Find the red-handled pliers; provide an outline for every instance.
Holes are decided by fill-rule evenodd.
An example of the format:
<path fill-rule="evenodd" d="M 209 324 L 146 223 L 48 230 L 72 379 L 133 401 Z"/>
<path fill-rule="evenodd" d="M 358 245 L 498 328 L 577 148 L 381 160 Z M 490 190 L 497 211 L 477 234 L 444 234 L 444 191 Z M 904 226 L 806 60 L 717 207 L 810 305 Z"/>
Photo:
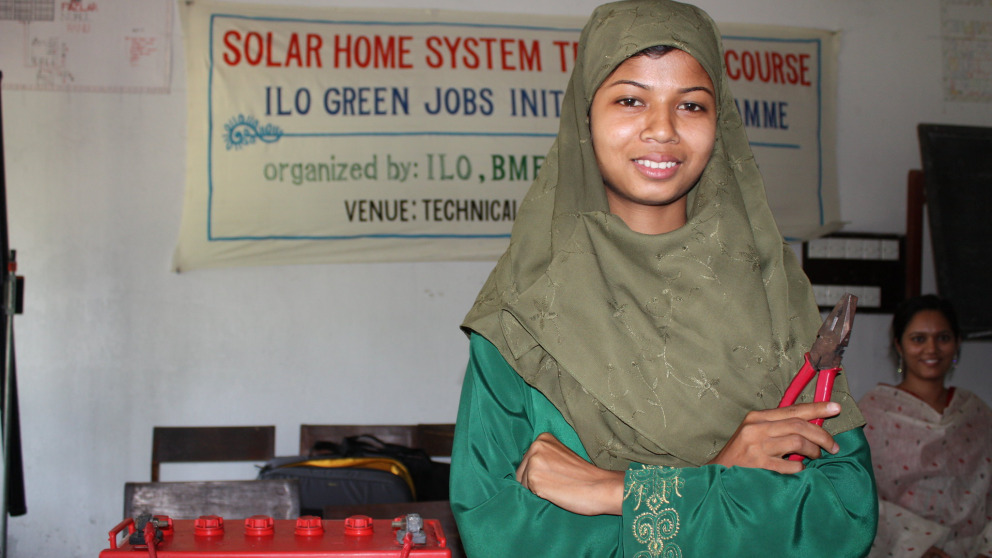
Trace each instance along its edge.
<path fill-rule="evenodd" d="M 805 354 L 805 362 L 786 390 L 778 408 L 793 405 L 798 397 L 816 374 L 817 378 L 814 394 L 814 402 L 829 401 L 836 375 L 840 372 L 843 353 L 849 340 L 857 303 L 857 297 L 847 292 L 840 299 L 817 332 L 817 337 L 809 352 Z M 822 427 L 824 420 L 820 418 L 809 421 Z M 802 460 L 802 455 L 794 454 L 788 457 L 792 460 Z"/>

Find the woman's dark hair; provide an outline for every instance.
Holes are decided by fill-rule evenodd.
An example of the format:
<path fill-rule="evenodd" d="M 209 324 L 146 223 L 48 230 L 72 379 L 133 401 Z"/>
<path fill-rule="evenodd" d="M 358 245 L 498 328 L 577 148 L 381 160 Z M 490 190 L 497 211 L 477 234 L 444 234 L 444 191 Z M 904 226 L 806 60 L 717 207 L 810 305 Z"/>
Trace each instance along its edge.
<path fill-rule="evenodd" d="M 637 56 L 645 56 L 656 59 L 661 57 L 671 51 L 676 49 L 676 47 L 665 45 L 655 45 L 641 50 L 631 56 L 631 58 Z"/>
<path fill-rule="evenodd" d="M 950 301 L 933 294 L 928 294 L 907 299 L 898 306 L 894 313 L 891 326 L 891 333 L 893 346 L 898 343 L 913 317 L 919 312 L 925 310 L 935 310 L 940 312 L 949 323 L 956 339 L 960 341 L 961 337 L 960 328 L 954 308 Z"/>

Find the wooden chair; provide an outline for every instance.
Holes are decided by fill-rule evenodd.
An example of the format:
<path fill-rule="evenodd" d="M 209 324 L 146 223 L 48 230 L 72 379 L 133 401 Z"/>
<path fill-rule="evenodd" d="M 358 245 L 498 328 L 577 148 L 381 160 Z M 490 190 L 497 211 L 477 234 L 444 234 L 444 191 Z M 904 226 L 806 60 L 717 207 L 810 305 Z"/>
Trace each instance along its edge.
<path fill-rule="evenodd" d="M 204 462 L 267 461 L 275 456 L 275 426 L 177 427 L 169 427 L 155 426 L 153 430 L 151 473 L 151 482 L 159 482 L 160 463 L 173 462 Z"/>
<path fill-rule="evenodd" d="M 126 483 L 124 491 L 124 518 L 132 518 L 142 514 L 167 515 L 175 519 L 195 519 L 203 515 L 216 515 L 229 519 L 247 518 L 253 515 L 268 515 L 276 519 L 296 519 L 300 514 L 299 484 L 295 479 L 273 479 L 268 480 L 212 481 Z"/>
<path fill-rule="evenodd" d="M 452 423 L 417 424 L 414 445 L 426 451 L 432 457 L 450 457 L 453 443 L 455 425 Z"/>
<path fill-rule="evenodd" d="M 300 454 L 304 455 L 310 452 L 315 442 L 322 441 L 341 442 L 345 437 L 366 434 L 373 435 L 385 442 L 394 443 L 425 450 L 430 457 L 450 457 L 454 433 L 454 424 L 379 425 L 324 425 L 302 424 L 300 431 Z"/>

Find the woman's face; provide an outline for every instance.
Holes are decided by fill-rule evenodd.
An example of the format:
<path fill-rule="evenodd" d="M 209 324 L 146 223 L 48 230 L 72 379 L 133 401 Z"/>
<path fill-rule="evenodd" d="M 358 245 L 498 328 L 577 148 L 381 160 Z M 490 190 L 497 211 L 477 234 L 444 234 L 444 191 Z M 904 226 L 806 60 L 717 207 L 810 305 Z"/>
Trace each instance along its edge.
<path fill-rule="evenodd" d="M 593 147 L 604 182 L 611 212 L 621 217 L 632 230 L 649 234 L 657 234 L 677 229 L 686 223 L 686 196 L 699 179 L 711 155 L 715 141 L 717 111 L 713 84 L 702 66 L 689 54 L 680 50 L 673 50 L 657 58 L 641 55 L 622 62 L 597 90 L 590 110 L 590 124 Z"/>
<path fill-rule="evenodd" d="M 902 357 L 904 370 L 907 377 L 931 381 L 938 380 L 942 382 L 946 374 L 953 364 L 959 344 L 950 324 L 944 315 L 939 310 L 923 310 L 916 313 L 908 324 L 897 345 L 897 349 Z"/>

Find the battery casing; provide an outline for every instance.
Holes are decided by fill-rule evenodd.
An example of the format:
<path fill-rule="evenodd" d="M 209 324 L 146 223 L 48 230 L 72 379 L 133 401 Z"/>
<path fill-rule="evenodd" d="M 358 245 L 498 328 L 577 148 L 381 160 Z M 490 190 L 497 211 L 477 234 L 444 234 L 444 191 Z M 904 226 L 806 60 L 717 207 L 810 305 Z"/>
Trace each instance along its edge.
<path fill-rule="evenodd" d="M 154 516 L 151 528 L 140 530 L 133 519 L 126 519 L 109 532 L 110 547 L 100 553 L 99 558 L 121 558 L 141 556 L 164 558 L 192 557 L 203 558 L 306 558 L 329 557 L 372 558 L 398 557 L 423 558 L 452 558 L 439 521 L 434 519 L 417 519 L 423 524 L 416 537 L 405 537 L 406 516 L 390 520 L 373 519 L 367 516 L 353 516 L 343 520 L 324 520 L 314 516 L 307 516 L 294 520 L 275 520 L 267 516 L 227 520 L 217 516 L 204 516 L 195 520 L 174 520 L 166 516 Z M 147 541 L 156 539 L 153 548 L 149 548 Z"/>

